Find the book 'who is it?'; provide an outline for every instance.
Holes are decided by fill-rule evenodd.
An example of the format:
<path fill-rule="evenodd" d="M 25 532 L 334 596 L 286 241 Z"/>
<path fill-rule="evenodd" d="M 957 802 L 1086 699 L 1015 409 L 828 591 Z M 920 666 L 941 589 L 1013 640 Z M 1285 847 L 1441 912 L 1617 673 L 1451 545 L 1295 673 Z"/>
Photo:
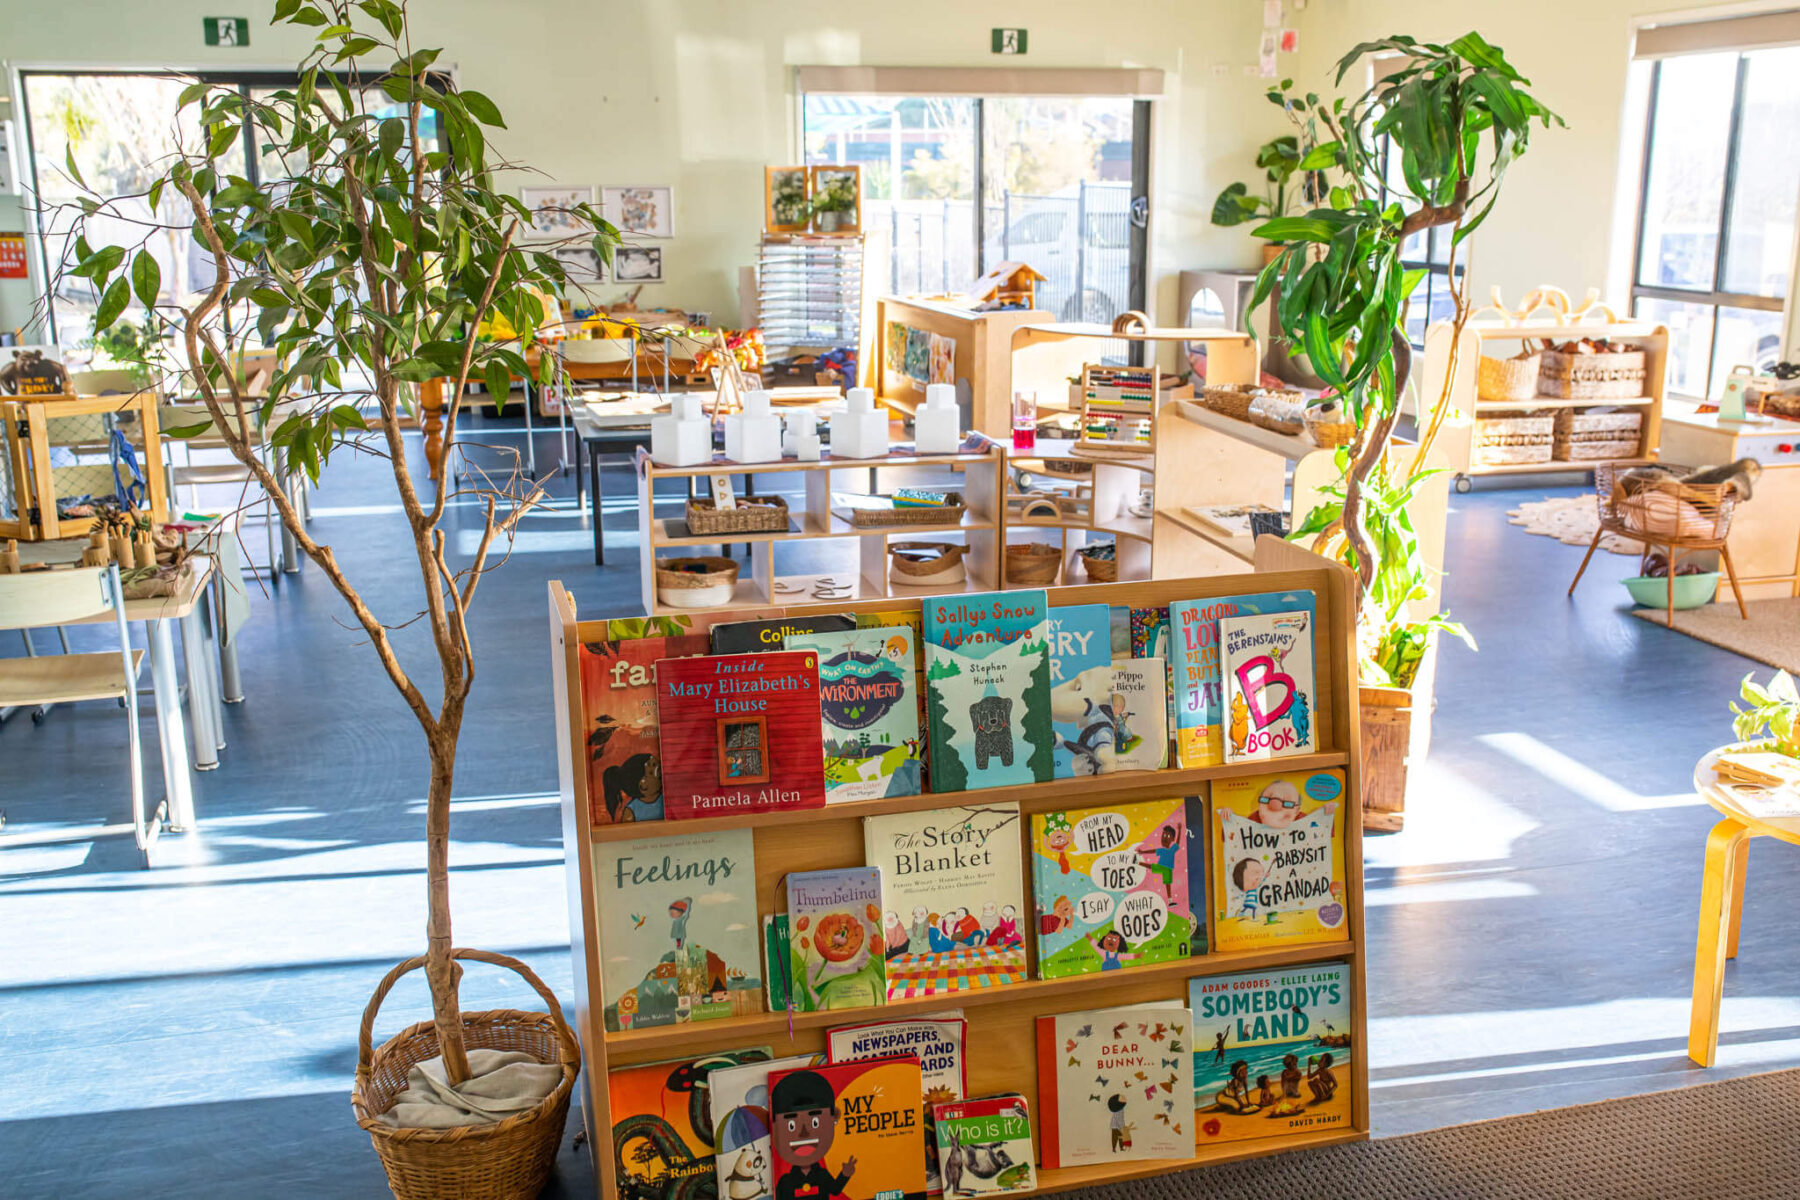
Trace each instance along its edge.
<path fill-rule="evenodd" d="M 1037 1184 L 1033 1164 L 1035 1159 L 1029 1110 L 1025 1098 L 1015 1092 L 973 1100 L 936 1104 L 933 1110 L 935 1133 L 945 1197 L 987 1196 L 1034 1190 Z"/>

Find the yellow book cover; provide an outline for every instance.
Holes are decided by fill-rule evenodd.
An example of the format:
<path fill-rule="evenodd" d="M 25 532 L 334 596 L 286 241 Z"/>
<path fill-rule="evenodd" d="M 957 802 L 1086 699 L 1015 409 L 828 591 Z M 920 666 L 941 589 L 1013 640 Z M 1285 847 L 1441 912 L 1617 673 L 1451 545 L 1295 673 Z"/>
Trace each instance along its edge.
<path fill-rule="evenodd" d="M 1212 783 L 1212 891 L 1217 951 L 1249 949 L 1282 944 L 1321 943 L 1349 940 L 1344 838 L 1345 804 L 1342 771 L 1289 772 L 1219 781 Z"/>

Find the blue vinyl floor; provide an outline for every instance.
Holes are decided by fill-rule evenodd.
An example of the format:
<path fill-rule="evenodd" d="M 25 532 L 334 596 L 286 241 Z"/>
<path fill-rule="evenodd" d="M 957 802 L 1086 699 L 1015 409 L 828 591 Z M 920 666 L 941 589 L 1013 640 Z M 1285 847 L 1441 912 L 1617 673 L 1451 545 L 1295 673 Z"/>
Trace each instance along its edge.
<path fill-rule="evenodd" d="M 1800 889 L 1800 851 L 1759 841 L 1753 849 L 1740 959 L 1728 971 L 1719 1068 L 1693 1069 L 1684 1053 L 1702 848 L 1713 814 L 1687 791 L 1694 759 L 1730 736 L 1726 704 L 1752 663 L 1624 614 L 1626 559 L 1600 554 L 1573 603 L 1563 596 L 1581 551 L 1506 525 L 1507 507 L 1555 492 L 1522 488 L 1454 497 L 1446 591 L 1453 614 L 1477 631 L 1481 653 L 1447 647 L 1440 671 L 1435 746 L 1414 790 L 1405 833 L 1367 842 L 1370 1036 L 1375 1132 L 1391 1134 L 1800 1064 L 1800 966 L 1784 907 Z M 0 1195 L 30 1198 L 193 1196 L 225 1184 L 233 1195 L 381 1197 L 382 1173 L 348 1105 L 358 1019 L 374 985 L 392 964 L 424 946 L 423 755 L 419 733 L 321 573 L 312 567 L 253 600 L 255 617 L 239 636 L 246 703 L 228 708 L 220 769 L 197 777 L 198 833 L 159 845 L 156 871 L 140 872 L 128 838 L 0 852 Z M 607 471 L 608 567 L 593 567 L 589 524 L 573 504 L 573 477 L 553 481 L 557 506 L 526 518 L 512 561 L 483 583 L 472 627 L 481 658 L 458 768 L 452 851 L 456 941 L 522 956 L 566 999 L 570 980 L 546 636 L 546 580 L 565 580 L 586 615 L 637 611 L 636 494 L 623 467 Z M 87 703 L 0 729 L 0 803 L 11 830 L 118 819 L 125 802 L 123 722 L 116 708 Z M 316 496 L 314 534 L 333 548 L 383 619 L 399 625 L 421 607 L 402 519 L 383 494 L 385 464 L 366 459 L 334 465 Z M 534 1004 L 519 982 L 474 966 L 462 987 L 465 1008 Z M 418 976 L 390 995 L 377 1038 L 429 1014 Z M 564 1151 L 552 1195 L 592 1195 L 585 1155 Z M 434 683 L 422 628 L 398 635 L 408 663 Z M 473 549 L 475 509 L 456 508 L 447 526 L 458 553 Z M 555 439 L 539 435 L 540 467 L 555 462 Z M 17 635 L 3 634 L 0 654 L 19 653 Z"/>

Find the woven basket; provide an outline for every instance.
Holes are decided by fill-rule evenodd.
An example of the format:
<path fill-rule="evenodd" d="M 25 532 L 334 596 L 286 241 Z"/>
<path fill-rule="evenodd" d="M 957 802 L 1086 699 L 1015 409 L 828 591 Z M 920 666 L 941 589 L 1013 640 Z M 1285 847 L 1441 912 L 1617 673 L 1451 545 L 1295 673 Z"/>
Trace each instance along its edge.
<path fill-rule="evenodd" d="M 964 499 L 961 492 L 945 492 L 945 505 L 897 506 L 889 508 L 865 508 L 850 506 L 834 510 L 854 527 L 941 526 L 960 524 L 966 511 Z"/>
<path fill-rule="evenodd" d="M 1334 405 L 1309 406 L 1305 411 L 1305 428 L 1315 445 L 1327 449 L 1350 444 L 1355 440 L 1356 426 L 1348 420 L 1341 407 Z"/>
<path fill-rule="evenodd" d="M 1635 398 L 1645 394 L 1646 362 L 1644 351 L 1632 351 L 1620 353 L 1574 354 L 1553 350 L 1542 352 L 1538 388 L 1542 396 L 1575 399 L 1604 399 Z"/>
<path fill-rule="evenodd" d="M 657 594 L 662 603 L 675 607 L 710 607 L 720 603 L 727 603 L 739 577 L 739 564 L 730 558 L 714 556 L 660 558 L 655 560 Z M 724 599 L 713 599 L 704 594 L 710 590 L 723 588 Z"/>
<path fill-rule="evenodd" d="M 1116 582 L 1118 578 L 1118 565 L 1115 547 L 1114 557 L 1108 558 L 1095 557 L 1090 548 L 1085 547 L 1077 551 L 1087 575 L 1095 582 Z"/>
<path fill-rule="evenodd" d="M 404 1088 L 410 1067 L 440 1054 L 434 1023 L 419 1022 L 372 1049 L 372 1027 L 382 1001 L 400 977 L 425 965 L 425 955 L 397 964 L 378 985 L 365 1010 L 359 1034 L 359 1052 L 352 1101 L 357 1123 L 367 1131 L 387 1174 L 389 1186 L 398 1200 L 420 1200 L 455 1197 L 459 1200 L 521 1200 L 537 1196 L 547 1184 L 563 1134 L 573 1086 L 581 1063 L 579 1047 L 554 995 L 525 964 L 507 956 L 474 949 L 452 949 L 452 958 L 501 965 L 520 975 L 547 1002 L 548 1014 L 506 1009 L 461 1014 L 466 1048 L 526 1052 L 540 1062 L 561 1064 L 563 1077 L 549 1096 L 535 1108 L 491 1124 L 442 1129 L 392 1128 L 375 1119 L 391 1108 Z"/>
<path fill-rule="evenodd" d="M 888 549 L 891 571 L 897 582 L 913 585 L 927 585 L 960 581 L 967 577 L 963 559 L 968 547 L 960 544 L 916 541 L 889 542 Z"/>
<path fill-rule="evenodd" d="M 1640 411 L 1578 410 L 1565 409 L 1557 411 L 1554 439 L 1554 458 L 1563 461 L 1596 461 L 1635 457 L 1638 452 L 1643 415 Z"/>
<path fill-rule="evenodd" d="M 1250 385 L 1223 385 L 1205 387 L 1201 393 L 1201 402 L 1206 408 L 1240 420 L 1248 420 L 1250 404 L 1255 395 Z"/>
<path fill-rule="evenodd" d="M 789 510 L 786 500 L 780 497 L 745 496 L 738 499 L 733 509 L 718 510 L 710 497 L 694 497 L 687 499 L 686 522 L 690 533 L 696 535 L 770 531 L 787 531 L 789 524 Z"/>
<path fill-rule="evenodd" d="M 1552 460 L 1555 418 L 1548 415 L 1511 414 L 1475 420 L 1473 458 L 1480 465 L 1495 465 L 1546 462 Z"/>
<path fill-rule="evenodd" d="M 1514 402 L 1529 400 L 1538 396 L 1541 353 L 1531 353 L 1518 357 L 1502 359 L 1484 355 L 1479 360 L 1477 376 L 1477 389 L 1480 400 Z"/>
<path fill-rule="evenodd" d="M 1009 544 L 1005 552 L 1005 577 L 1008 584 L 1013 585 L 1050 583 L 1056 579 L 1061 566 L 1061 552 L 1055 547 L 1036 542 Z"/>

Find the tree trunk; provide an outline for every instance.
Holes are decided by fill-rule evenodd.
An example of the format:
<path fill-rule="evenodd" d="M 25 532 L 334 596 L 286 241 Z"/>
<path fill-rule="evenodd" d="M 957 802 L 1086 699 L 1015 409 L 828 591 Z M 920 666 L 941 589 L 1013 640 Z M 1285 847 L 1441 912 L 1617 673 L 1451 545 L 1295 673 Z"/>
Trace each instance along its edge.
<path fill-rule="evenodd" d="M 431 769 L 427 816 L 428 885 L 428 945 L 426 973 L 432 999 L 434 1023 L 449 1084 L 459 1086 L 470 1076 L 457 991 L 462 968 L 449 956 L 453 943 L 448 888 L 448 840 L 457 728 L 441 726 L 428 735 Z"/>

